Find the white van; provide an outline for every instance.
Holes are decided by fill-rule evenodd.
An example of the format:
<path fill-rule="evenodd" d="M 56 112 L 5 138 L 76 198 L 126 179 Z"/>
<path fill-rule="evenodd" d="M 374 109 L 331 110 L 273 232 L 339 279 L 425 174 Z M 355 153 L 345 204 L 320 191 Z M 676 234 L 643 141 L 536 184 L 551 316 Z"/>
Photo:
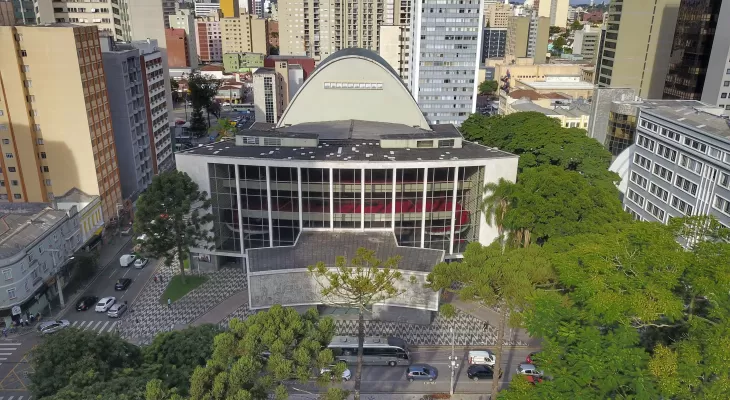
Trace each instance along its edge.
<path fill-rule="evenodd" d="M 120 262 L 120 267 L 128 267 L 133 264 L 136 259 L 136 256 L 131 254 L 125 254 L 120 257 L 119 263 Z"/>
<path fill-rule="evenodd" d="M 491 351 L 487 350 L 476 350 L 474 351 L 469 351 L 468 356 L 468 363 L 471 365 L 477 364 L 478 365 L 486 365 L 493 366 L 496 361 L 496 357 Z"/>

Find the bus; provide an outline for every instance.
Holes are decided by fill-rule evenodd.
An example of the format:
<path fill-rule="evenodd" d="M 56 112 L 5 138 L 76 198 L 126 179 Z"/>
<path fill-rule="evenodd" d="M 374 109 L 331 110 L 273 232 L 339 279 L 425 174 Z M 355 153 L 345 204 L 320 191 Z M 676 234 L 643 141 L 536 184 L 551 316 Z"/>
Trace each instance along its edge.
<path fill-rule="evenodd" d="M 254 110 L 254 105 L 252 104 L 232 104 L 230 108 L 234 111 L 248 111 L 253 112 Z"/>
<path fill-rule="evenodd" d="M 411 359 L 409 351 L 405 341 L 399 338 L 389 337 L 365 337 L 363 351 L 363 365 L 409 366 L 411 363 Z M 337 361 L 345 362 L 349 365 L 353 365 L 357 363 L 358 344 L 358 337 L 354 336 L 335 336 L 327 348 L 332 349 L 334 357 Z"/>

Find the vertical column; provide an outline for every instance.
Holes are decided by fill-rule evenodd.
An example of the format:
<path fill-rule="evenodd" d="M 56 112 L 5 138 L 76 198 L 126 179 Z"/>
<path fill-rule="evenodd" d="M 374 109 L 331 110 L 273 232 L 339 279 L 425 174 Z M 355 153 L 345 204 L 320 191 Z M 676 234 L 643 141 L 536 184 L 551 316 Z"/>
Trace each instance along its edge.
<path fill-rule="evenodd" d="M 455 167 L 454 170 L 453 191 L 452 198 L 452 206 L 450 238 L 449 249 L 449 254 L 453 254 L 455 237 L 455 228 L 457 201 L 459 177 L 459 167 Z"/>
<path fill-rule="evenodd" d="M 360 229 L 364 231 L 365 225 L 365 211 L 364 213 L 365 207 L 365 168 L 362 168 L 361 171 L 361 225 Z"/>
<path fill-rule="evenodd" d="M 297 171 L 298 193 L 298 198 L 299 220 L 299 225 L 300 233 L 303 228 L 303 203 L 302 182 L 302 178 L 301 167 L 297 167 Z"/>
<path fill-rule="evenodd" d="M 393 168 L 393 174 L 392 178 L 393 182 L 392 189 L 392 196 L 391 203 L 392 207 L 391 211 L 392 217 L 392 229 L 395 229 L 396 223 L 396 196 L 397 192 L 396 188 L 397 176 L 397 168 Z"/>
<path fill-rule="evenodd" d="M 236 194 L 237 215 L 239 230 L 239 238 L 241 245 L 241 254 L 244 256 L 245 252 L 244 231 L 242 223 L 243 218 L 242 217 L 241 199 L 240 184 L 239 165 L 234 164 L 235 172 L 234 176 L 235 178 Z"/>
<path fill-rule="evenodd" d="M 428 176 L 429 168 L 425 166 L 424 170 L 423 187 L 422 211 L 421 228 L 421 243 L 420 247 L 423 248 L 425 247 L 426 223 L 426 206 L 427 194 Z"/>
<path fill-rule="evenodd" d="M 330 167 L 329 171 L 330 183 L 329 187 L 330 199 L 330 229 L 333 230 L 334 228 L 334 192 L 333 187 L 334 181 L 333 177 L 334 169 Z"/>
<path fill-rule="evenodd" d="M 272 206 L 272 197 L 271 199 L 272 192 L 271 190 L 270 167 L 266 165 L 266 177 L 267 199 L 268 221 L 269 236 L 270 240 L 269 247 L 274 247 L 273 241 Z"/>

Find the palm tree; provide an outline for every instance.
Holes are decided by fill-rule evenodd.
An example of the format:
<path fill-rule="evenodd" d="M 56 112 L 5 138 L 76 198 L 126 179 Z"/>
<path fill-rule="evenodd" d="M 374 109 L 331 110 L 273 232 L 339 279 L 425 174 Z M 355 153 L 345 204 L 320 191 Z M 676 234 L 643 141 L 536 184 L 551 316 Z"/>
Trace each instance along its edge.
<path fill-rule="evenodd" d="M 507 239 L 505 236 L 505 218 L 514 201 L 514 194 L 516 190 L 515 184 L 502 178 L 496 183 L 490 183 L 484 186 L 484 196 L 480 207 L 489 225 L 496 225 L 502 250 L 504 254 Z"/>

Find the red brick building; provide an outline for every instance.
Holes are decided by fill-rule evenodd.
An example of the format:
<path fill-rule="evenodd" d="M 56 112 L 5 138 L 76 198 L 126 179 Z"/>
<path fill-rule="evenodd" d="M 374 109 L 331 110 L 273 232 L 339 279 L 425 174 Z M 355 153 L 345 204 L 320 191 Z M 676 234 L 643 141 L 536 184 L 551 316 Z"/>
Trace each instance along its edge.
<path fill-rule="evenodd" d="M 167 28 L 165 31 L 168 55 L 168 67 L 175 68 L 190 67 L 190 58 L 187 37 L 184 29 L 177 29 Z"/>

